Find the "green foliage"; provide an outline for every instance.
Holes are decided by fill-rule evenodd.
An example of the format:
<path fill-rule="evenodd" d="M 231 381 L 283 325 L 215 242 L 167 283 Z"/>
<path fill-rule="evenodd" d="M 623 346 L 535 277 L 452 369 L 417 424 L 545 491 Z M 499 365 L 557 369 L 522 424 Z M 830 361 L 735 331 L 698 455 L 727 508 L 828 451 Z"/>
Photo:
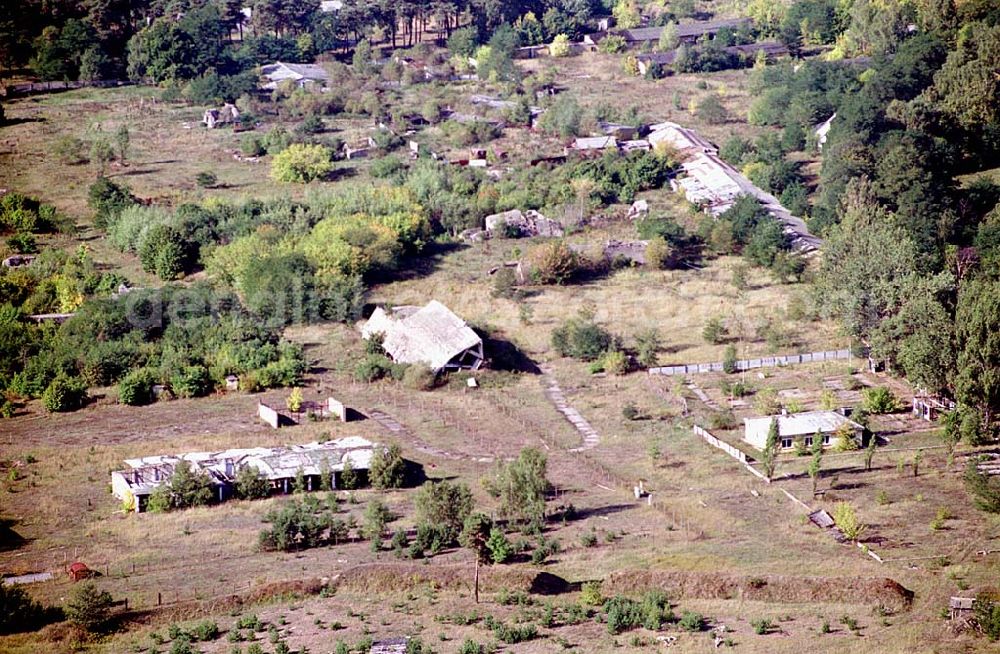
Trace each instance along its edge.
<path fill-rule="evenodd" d="M 85 383 L 79 379 L 60 373 L 47 386 L 41 396 L 43 405 L 48 412 L 63 412 L 72 411 L 82 406 L 87 396 Z"/>
<path fill-rule="evenodd" d="M 101 176 L 88 188 L 88 206 L 95 212 L 94 225 L 98 228 L 103 228 L 113 221 L 124 208 L 137 203 L 137 200 L 126 185 L 114 182 L 105 177 Z"/>
<path fill-rule="evenodd" d="M 862 406 L 865 411 L 870 414 L 885 414 L 892 413 L 899 410 L 899 403 L 889 387 L 879 387 L 867 388 L 862 391 Z"/>
<path fill-rule="evenodd" d="M 259 533 L 258 541 L 261 549 L 275 551 L 297 551 L 319 546 L 327 542 L 327 533 L 333 524 L 326 516 L 319 514 L 315 508 L 305 501 L 292 500 L 272 509 L 265 515 L 264 521 L 271 525 Z"/>
<path fill-rule="evenodd" d="M 540 127 L 548 133 L 564 138 L 574 137 L 580 134 L 583 111 L 576 99 L 571 94 L 561 94 L 541 118 Z"/>
<path fill-rule="evenodd" d="M 727 330 L 720 316 L 712 316 L 705 324 L 702 331 L 702 336 L 707 343 L 712 344 L 719 344 L 723 342 L 727 335 Z"/>
<path fill-rule="evenodd" d="M 414 498 L 418 524 L 432 525 L 441 529 L 445 544 L 451 544 L 457 541 L 473 509 L 473 501 L 471 491 L 465 483 L 442 481 L 435 482 L 429 481 L 419 488 Z"/>
<path fill-rule="evenodd" d="M 498 462 L 494 477 L 488 484 L 488 491 L 500 501 L 499 511 L 501 515 L 517 520 L 528 522 L 540 522 L 544 516 L 546 495 L 551 486 L 546 476 L 547 466 L 547 457 L 540 451 L 533 448 L 524 448 L 515 460 L 508 462 Z"/>
<path fill-rule="evenodd" d="M 376 497 L 369 501 L 364 513 L 364 519 L 362 531 L 365 537 L 372 541 L 373 548 L 380 544 L 386 528 L 387 523 L 392 519 L 392 515 L 381 499 Z"/>
<path fill-rule="evenodd" d="M 729 118 L 728 113 L 719 96 L 714 93 L 710 93 L 698 102 L 696 112 L 698 117 L 709 124 L 715 125 L 727 122 Z"/>
<path fill-rule="evenodd" d="M 327 146 L 293 143 L 277 154 L 272 162 L 271 175 L 276 181 L 284 182 L 305 183 L 318 179 L 325 178 L 334 168 L 332 161 L 333 152 Z"/>
<path fill-rule="evenodd" d="M 582 583 L 580 601 L 582 605 L 589 606 L 600 606 L 605 602 L 601 592 L 601 581 L 590 581 Z"/>
<path fill-rule="evenodd" d="M 214 173 L 209 171 L 202 171 L 196 174 L 195 179 L 197 185 L 203 188 L 211 188 L 217 185 L 218 179 Z"/>
<path fill-rule="evenodd" d="M 152 226 L 146 231 L 139 248 L 139 257 L 144 271 L 155 274 L 161 279 L 167 281 L 176 279 L 182 276 L 187 272 L 190 265 L 190 258 L 185 240 L 178 230 L 168 225 L 161 224 Z"/>
<path fill-rule="evenodd" d="M 656 366 L 658 362 L 658 353 L 661 346 L 661 341 L 659 333 L 654 327 L 639 333 L 636 337 L 636 343 L 637 359 L 640 365 L 648 368 Z"/>
<path fill-rule="evenodd" d="M 372 458 L 369 469 L 369 480 L 373 487 L 379 490 L 384 490 L 402 487 L 404 482 L 405 466 L 400 446 L 395 443 L 384 449 L 378 448 Z"/>
<path fill-rule="evenodd" d="M 984 634 L 992 641 L 1000 640 L 1000 603 L 991 595 L 984 593 L 979 593 L 973 603 L 973 612 L 977 624 Z"/>
<path fill-rule="evenodd" d="M 732 374 L 737 372 L 737 353 L 734 345 L 730 344 L 725 349 L 722 363 L 723 371 L 728 374 Z"/>
<path fill-rule="evenodd" d="M 155 382 L 155 377 L 152 371 L 147 368 L 137 368 L 128 372 L 118 383 L 118 401 L 122 404 L 133 406 L 139 406 L 149 404 L 154 400 L 153 391 L 153 386 Z"/>
<path fill-rule="evenodd" d="M 764 618 L 751 620 L 751 625 L 754 631 L 758 635 L 765 635 L 772 632 L 775 628 L 775 626 L 771 619 Z"/>
<path fill-rule="evenodd" d="M 31 598 L 20 586 L 11 584 L 0 584 L 0 634 L 7 634 L 38 629 L 48 622 L 59 617 L 60 611 L 45 607 Z"/>
<path fill-rule="evenodd" d="M 833 515 L 834 521 L 846 538 L 855 541 L 859 540 L 863 534 L 867 529 L 867 525 L 861 522 L 853 506 L 847 502 L 838 502 L 834 508 Z"/>
<path fill-rule="evenodd" d="M 667 622 L 672 621 L 674 617 L 665 596 L 657 591 L 646 594 L 641 602 L 619 595 L 604 601 L 603 609 L 607 631 L 611 634 L 618 634 L 631 629 L 641 627 L 652 630 L 658 630 Z"/>
<path fill-rule="evenodd" d="M 502 530 L 495 526 L 491 529 L 489 537 L 486 542 L 486 546 L 489 551 L 491 561 L 495 564 L 502 564 L 508 561 L 513 553 L 511 544 Z"/>
<path fill-rule="evenodd" d="M 701 614 L 691 611 L 683 611 L 677 625 L 686 631 L 693 632 L 699 632 L 704 630 L 706 626 L 706 622 L 704 618 Z"/>
<path fill-rule="evenodd" d="M 601 40 L 599 44 L 600 51 L 607 54 L 617 54 L 623 52 L 627 49 L 627 43 L 624 37 L 614 34 L 610 34 Z"/>
<path fill-rule="evenodd" d="M 615 340 L 611 334 L 602 327 L 591 321 L 580 318 L 574 318 L 566 321 L 552 332 L 551 340 L 553 348 L 562 356 L 567 356 L 584 361 L 593 361 L 602 357 L 612 346 Z"/>
<path fill-rule="evenodd" d="M 536 283 L 561 285 L 570 281 L 580 270 L 580 263 L 578 255 L 564 242 L 560 240 L 556 240 L 539 245 L 532 249 L 528 258 L 532 278 Z"/>
<path fill-rule="evenodd" d="M 979 461 L 975 458 L 971 458 L 964 473 L 964 479 L 967 490 L 977 508 L 989 513 L 1000 514 L 1000 478 L 988 474 L 978 468 Z"/>
<path fill-rule="evenodd" d="M 270 483 L 264 475 L 258 470 L 252 466 L 247 465 L 240 468 L 235 478 L 234 489 L 237 498 L 249 500 L 267 498 L 270 494 L 271 487 Z"/>
<path fill-rule="evenodd" d="M 90 632 L 97 632 L 103 629 L 108 620 L 112 603 L 112 595 L 106 591 L 100 591 L 93 581 L 85 581 L 74 586 L 64 608 L 67 619 L 71 622 Z"/>
<path fill-rule="evenodd" d="M 200 471 L 192 469 L 190 463 L 186 461 L 180 461 L 175 467 L 169 482 L 157 487 L 149 497 L 149 511 L 162 512 L 178 509 L 182 509 L 209 504 L 214 497 L 212 480 L 208 475 Z"/>

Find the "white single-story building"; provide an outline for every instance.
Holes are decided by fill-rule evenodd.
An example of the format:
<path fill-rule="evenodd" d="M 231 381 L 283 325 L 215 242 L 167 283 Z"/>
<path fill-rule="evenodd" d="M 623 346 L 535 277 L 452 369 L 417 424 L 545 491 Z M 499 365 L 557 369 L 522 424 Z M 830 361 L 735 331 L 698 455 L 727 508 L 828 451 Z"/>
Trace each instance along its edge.
<path fill-rule="evenodd" d="M 256 469 L 270 484 L 275 492 L 289 493 L 294 487 L 295 477 L 301 473 L 305 478 L 308 490 L 319 489 L 319 478 L 328 469 L 331 475 L 331 483 L 336 484 L 336 473 L 342 472 L 348 460 L 355 471 L 368 471 L 377 444 L 357 436 L 287 447 L 236 448 L 217 452 L 196 452 L 174 455 L 158 455 L 124 460 L 125 470 L 111 472 L 112 493 L 135 512 L 143 512 L 153 491 L 170 480 L 177 465 L 184 461 L 195 471 L 209 475 L 218 501 L 223 501 L 232 495 L 235 481 L 240 470 L 249 467 Z"/>
<path fill-rule="evenodd" d="M 850 434 L 860 445 L 864 427 L 838 412 L 827 410 L 805 412 L 762 417 L 744 418 L 745 429 L 744 440 L 759 450 L 765 448 L 772 421 L 777 421 L 781 449 L 785 450 L 793 448 L 797 440 L 801 440 L 805 447 L 810 448 L 817 433 L 821 435 L 824 447 L 834 444 L 837 437 L 842 434 Z"/>
<path fill-rule="evenodd" d="M 386 310 L 379 306 L 362 328 L 362 336 L 366 341 L 376 335 L 381 335 L 383 348 L 388 356 L 397 363 L 428 365 L 435 373 L 444 370 L 479 369 L 484 361 L 484 352 L 482 339 L 467 323 L 438 301 L 433 300 L 423 307 L 405 306 Z"/>
<path fill-rule="evenodd" d="M 325 87 L 329 79 L 329 74 L 322 66 L 314 64 L 305 64 L 285 63 L 280 61 L 273 64 L 266 65 L 261 67 L 261 75 L 266 80 L 263 85 L 264 89 L 274 90 L 282 83 L 291 80 L 297 88 L 305 88 L 313 86 Z"/>

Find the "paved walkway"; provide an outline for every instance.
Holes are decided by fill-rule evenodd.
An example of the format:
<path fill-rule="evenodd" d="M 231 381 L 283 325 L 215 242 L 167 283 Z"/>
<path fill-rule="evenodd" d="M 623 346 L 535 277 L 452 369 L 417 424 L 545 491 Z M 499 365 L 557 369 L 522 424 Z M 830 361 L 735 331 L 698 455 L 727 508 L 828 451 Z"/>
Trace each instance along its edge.
<path fill-rule="evenodd" d="M 545 395 L 555 407 L 573 426 L 583 437 L 583 442 L 581 446 L 568 450 L 572 452 L 586 451 L 595 447 L 600 443 L 600 435 L 579 412 L 569 404 L 561 388 L 555 378 L 550 368 L 542 367 L 545 383 Z"/>
<path fill-rule="evenodd" d="M 375 421 L 386 430 L 403 439 L 415 449 L 425 454 L 436 457 L 453 460 L 473 460 L 481 462 L 488 462 L 493 461 L 493 457 L 475 457 L 448 452 L 432 446 L 419 439 L 415 434 L 387 413 L 377 409 L 370 409 L 365 412 L 366 416 Z"/>
<path fill-rule="evenodd" d="M 718 404 L 711 399 L 694 381 L 689 379 L 686 383 L 686 387 L 690 390 L 707 406 L 716 411 L 721 410 Z"/>

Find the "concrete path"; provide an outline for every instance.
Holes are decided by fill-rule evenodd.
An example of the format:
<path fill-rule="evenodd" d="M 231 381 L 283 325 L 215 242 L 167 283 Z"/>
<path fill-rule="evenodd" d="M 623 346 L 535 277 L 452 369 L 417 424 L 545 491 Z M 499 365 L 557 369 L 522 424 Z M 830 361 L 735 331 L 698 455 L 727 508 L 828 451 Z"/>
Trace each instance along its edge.
<path fill-rule="evenodd" d="M 388 431 L 404 440 L 415 449 L 427 455 L 452 460 L 474 460 L 480 462 L 492 462 L 494 457 L 475 457 L 448 452 L 432 446 L 419 439 L 415 434 L 387 413 L 377 409 L 370 409 L 365 412 L 367 416 Z"/>
<path fill-rule="evenodd" d="M 555 407 L 573 426 L 583 437 L 583 442 L 581 446 L 568 450 L 572 452 L 586 451 L 595 447 L 600 443 L 600 437 L 598 433 L 580 413 L 568 403 L 550 368 L 541 367 L 546 385 L 544 394 Z"/>
<path fill-rule="evenodd" d="M 694 393 L 705 405 L 714 410 L 718 411 L 720 408 L 717 403 L 712 400 L 694 381 L 689 379 L 686 384 L 686 387 Z"/>

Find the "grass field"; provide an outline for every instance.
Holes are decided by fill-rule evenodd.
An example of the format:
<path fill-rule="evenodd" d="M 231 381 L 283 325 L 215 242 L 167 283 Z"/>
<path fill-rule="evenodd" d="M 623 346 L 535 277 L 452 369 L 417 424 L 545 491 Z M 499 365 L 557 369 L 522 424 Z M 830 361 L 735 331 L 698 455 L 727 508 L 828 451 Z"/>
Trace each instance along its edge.
<path fill-rule="evenodd" d="M 1000 572 L 996 554 L 976 554 L 1000 548 L 1000 522 L 974 510 L 961 487 L 962 451 L 951 464 L 940 449 L 927 449 L 915 476 L 912 449 L 940 443 L 933 427 L 902 414 L 875 419 L 886 441 L 867 472 L 860 453 L 827 454 L 816 500 L 802 458 L 784 457 L 770 486 L 691 433 L 693 424 L 706 425 L 714 414 L 680 380 L 637 372 L 624 376 L 590 376 L 586 364 L 557 357 L 549 345 L 552 328 L 585 308 L 629 346 L 641 331 L 656 327 L 663 340 L 660 364 L 718 361 L 729 343 L 743 356 L 850 347 L 831 322 L 808 318 L 809 286 L 780 284 L 754 270 L 744 291 L 731 283 L 737 258 L 709 259 L 701 268 L 672 271 L 622 270 L 582 285 L 530 289 L 526 314 L 512 301 L 493 298 L 489 269 L 531 244 L 499 239 L 482 245 L 449 247 L 415 264 L 413 276 L 373 287 L 370 300 L 398 305 L 440 299 L 465 319 L 512 343 L 547 374 L 483 371 L 473 392 L 458 379 L 431 392 L 413 392 L 396 383 L 359 384 L 350 374 L 363 345 L 353 325 L 320 324 L 290 328 L 285 336 L 303 344 L 314 368 L 304 387 L 307 398 L 333 396 L 362 412 L 380 408 L 405 426 L 406 438 L 386 432 L 373 421 L 309 423 L 274 432 L 254 420 L 257 400 L 283 403 L 286 390 L 257 395 L 236 393 L 129 408 L 116 404 L 113 389 L 100 389 L 93 404 L 70 415 L 47 415 L 38 406 L 0 425 L 3 476 L 0 511 L 23 541 L 0 551 L 3 573 L 54 572 L 55 580 L 27 587 L 34 597 L 58 604 L 72 587 L 61 570 L 76 559 L 104 574 L 96 582 L 133 611 L 119 632 L 91 646 L 96 652 L 169 652 L 151 640 L 153 631 L 166 639 L 169 624 L 212 618 L 226 631 L 240 615 L 255 613 L 297 652 L 333 652 L 339 640 L 354 645 L 367 637 L 418 636 L 437 652 L 456 652 L 467 637 L 485 644 L 495 639 L 481 619 L 455 625 L 458 612 L 540 624 L 537 639 L 500 649 L 528 653 L 666 650 L 657 636 L 675 637 L 668 651 L 697 652 L 714 649 L 710 629 L 747 652 L 988 652 L 990 644 L 940 619 L 949 596 L 996 588 Z M 158 514 L 126 515 L 108 491 L 109 474 L 126 457 L 230 447 L 298 443 L 345 434 L 393 442 L 430 478 L 463 479 L 486 511 L 496 506 L 479 482 L 503 459 L 530 445 L 545 450 L 555 491 L 549 506 L 573 504 L 576 518 L 550 521 L 545 535 L 562 546 L 543 566 L 520 563 L 491 569 L 482 605 L 474 607 L 468 587 L 470 552 L 449 550 L 425 562 L 403 562 L 360 541 L 288 554 L 259 551 L 255 544 L 265 515 L 281 498 Z M 85 194 L 95 168 L 59 164 L 49 151 L 57 137 L 130 122 L 133 147 L 128 166 L 111 170 L 143 197 L 170 205 L 212 197 L 296 195 L 306 190 L 268 180 L 267 165 L 235 161 L 236 135 L 199 128 L 201 108 L 162 103 L 148 88 L 43 95 L 5 105 L 9 116 L 22 121 L 0 131 L 0 176 L 4 186 L 39 196 L 76 218 L 96 256 L 141 283 L 153 282 L 89 228 Z M 612 97 L 624 107 L 634 104 L 651 120 L 677 120 L 719 141 L 735 131 L 753 133 L 743 121 L 745 72 L 673 77 L 656 83 L 621 77 L 618 57 L 592 55 L 559 62 L 565 85 L 587 106 Z M 612 578 L 615 572 L 653 585 L 657 574 L 691 574 L 691 583 L 670 597 L 675 611 L 698 611 L 710 621 L 704 632 L 638 630 L 613 637 L 601 623 L 578 615 L 579 583 Z M 858 402 L 857 385 L 890 385 L 904 402 L 909 388 L 885 377 L 857 373 L 857 361 L 775 369 L 745 381 L 812 409 L 827 388 L 846 406 Z M 886 560 L 882 564 L 813 526 L 783 490 L 819 509 L 849 500 L 869 527 L 863 541 Z M 545 397 L 548 374 L 601 436 L 596 448 L 574 453 L 582 438 Z M 880 613 L 871 594 L 848 595 L 852 583 L 890 578 L 915 594 L 912 607 Z M 54 627 L 40 635 L 0 637 L 0 652 L 70 651 L 73 644 Z M 729 125 L 703 125 L 687 111 L 688 103 L 713 90 L 721 94 L 734 119 Z M 519 604 L 500 601 L 541 570 L 563 579 L 568 587 L 556 595 L 532 594 Z M 721 391 L 722 373 L 692 377 L 716 404 L 740 418 L 753 415 L 752 397 L 733 402 Z M 630 223 L 612 222 L 571 235 L 572 243 L 594 244 L 635 234 Z M 390 528 L 413 528 L 413 490 L 387 492 L 385 500 L 399 518 Z M 689 211 L 667 190 L 647 193 L 655 209 L 689 222 Z M 340 516 L 360 518 L 375 490 L 340 494 Z M 727 343 L 706 344 L 701 329 L 714 316 L 731 328 Z M 330 132 L 351 137 L 367 128 L 352 118 L 328 121 Z M 834 601 L 808 595 L 808 576 L 841 593 Z M 220 189 L 197 189 L 193 175 L 207 168 L 219 175 Z M 232 651 L 226 635 L 198 646 L 208 654 Z M 329 581 L 333 596 L 323 598 L 304 590 L 314 580 Z M 541 148 L 555 144 L 516 134 L 500 142 L 524 148 L 523 137 Z M 641 480 L 653 499 L 637 501 L 630 490 Z M 756 634 L 751 621 L 772 620 L 772 633 Z M 777 346 L 762 334 L 768 324 L 782 332 Z M 636 405 L 645 419 L 626 420 L 621 410 Z M 717 435 L 738 446 L 739 429 L 727 429 Z M 266 629 L 255 636 L 269 654 L 274 649 Z M 727 574 L 739 580 L 740 592 L 728 592 Z M 930 526 L 942 508 L 949 513 L 937 530 Z M 76 246 L 69 237 L 56 237 L 52 245 Z"/>

